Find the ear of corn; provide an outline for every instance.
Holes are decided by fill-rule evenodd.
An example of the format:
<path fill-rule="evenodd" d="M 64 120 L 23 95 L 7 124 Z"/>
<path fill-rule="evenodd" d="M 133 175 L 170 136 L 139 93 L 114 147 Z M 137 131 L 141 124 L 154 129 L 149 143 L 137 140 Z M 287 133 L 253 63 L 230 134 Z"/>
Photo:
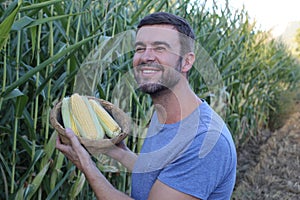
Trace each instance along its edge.
<path fill-rule="evenodd" d="M 63 98 L 61 109 L 65 129 L 66 128 L 71 128 L 77 136 L 86 138 L 91 139 L 100 139 L 104 138 L 104 134 L 111 138 L 118 136 L 121 132 L 121 128 L 118 124 L 99 102 L 92 99 L 88 99 L 86 96 L 81 96 L 78 94 L 74 94 L 70 97 Z"/>
<path fill-rule="evenodd" d="M 103 108 L 101 104 L 95 101 L 96 100 L 89 99 L 89 101 L 92 107 L 95 111 L 95 113 L 96 113 L 100 123 L 103 127 L 107 136 L 111 138 L 118 136 L 121 132 L 121 129 L 117 122 L 113 119 L 109 113 Z"/>
<path fill-rule="evenodd" d="M 70 112 L 70 116 L 71 128 L 77 136 L 80 136 L 80 131 L 79 131 L 75 122 L 75 120 Z"/>
<path fill-rule="evenodd" d="M 67 97 L 62 100 L 61 111 L 63 121 L 65 129 L 66 128 L 71 128 L 70 114 L 69 109 L 69 97 Z"/>
<path fill-rule="evenodd" d="M 86 97 L 85 96 L 81 96 L 78 94 L 73 94 L 70 98 L 71 113 L 76 126 L 77 127 L 80 134 L 80 136 L 85 137 L 89 139 L 102 139 L 104 136 L 104 131 L 97 118 L 97 116 L 93 110 Z"/>
<path fill-rule="evenodd" d="M 66 128 L 71 128 L 77 136 L 80 136 L 80 134 L 75 123 L 72 115 L 70 111 L 70 106 L 69 101 L 70 103 L 70 99 L 71 98 L 67 97 L 62 100 L 62 104 L 61 109 L 62 117 L 65 129 Z"/>

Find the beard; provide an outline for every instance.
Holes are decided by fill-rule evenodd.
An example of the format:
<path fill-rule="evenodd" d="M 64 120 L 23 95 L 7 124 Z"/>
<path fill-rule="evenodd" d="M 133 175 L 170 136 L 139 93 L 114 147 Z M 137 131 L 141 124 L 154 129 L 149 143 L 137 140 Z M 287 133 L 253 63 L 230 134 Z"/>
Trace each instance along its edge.
<path fill-rule="evenodd" d="M 138 85 L 138 89 L 143 92 L 148 94 L 153 95 L 160 93 L 164 91 L 171 90 L 179 81 L 182 75 L 181 74 L 181 64 L 182 58 L 180 57 L 177 62 L 175 68 L 169 67 L 165 67 L 161 65 L 153 63 L 145 64 L 138 65 L 135 69 L 136 73 L 134 73 L 136 81 L 137 81 Z M 143 79 L 138 75 L 144 65 L 145 66 L 156 68 L 159 69 L 162 73 L 162 74 L 158 79 L 152 80 L 147 80 Z"/>

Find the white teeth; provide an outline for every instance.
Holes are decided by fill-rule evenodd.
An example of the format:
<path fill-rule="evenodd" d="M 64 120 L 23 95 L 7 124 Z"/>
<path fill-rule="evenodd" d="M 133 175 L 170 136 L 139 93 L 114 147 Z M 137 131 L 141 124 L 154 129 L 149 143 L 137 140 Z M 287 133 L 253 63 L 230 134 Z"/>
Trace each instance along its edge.
<path fill-rule="evenodd" d="M 143 70 L 143 73 L 148 74 L 154 73 L 158 71 L 152 70 Z"/>

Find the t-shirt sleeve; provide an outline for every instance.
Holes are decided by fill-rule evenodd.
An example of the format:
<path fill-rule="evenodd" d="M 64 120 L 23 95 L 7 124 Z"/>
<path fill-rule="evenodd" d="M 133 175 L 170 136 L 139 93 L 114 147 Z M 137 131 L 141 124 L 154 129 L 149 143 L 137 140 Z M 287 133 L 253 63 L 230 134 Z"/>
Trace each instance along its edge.
<path fill-rule="evenodd" d="M 200 147 L 206 134 L 203 134 L 196 137 L 191 145 L 181 156 L 171 163 L 166 166 L 161 172 L 158 177 L 159 180 L 170 187 L 179 191 L 201 199 L 229 199 L 234 186 L 235 174 L 235 158 L 232 145 L 222 134 L 213 148 L 205 157 L 201 158 L 199 156 Z M 217 197 L 219 192 L 221 196 Z M 214 194 L 216 198 L 212 198 Z"/>

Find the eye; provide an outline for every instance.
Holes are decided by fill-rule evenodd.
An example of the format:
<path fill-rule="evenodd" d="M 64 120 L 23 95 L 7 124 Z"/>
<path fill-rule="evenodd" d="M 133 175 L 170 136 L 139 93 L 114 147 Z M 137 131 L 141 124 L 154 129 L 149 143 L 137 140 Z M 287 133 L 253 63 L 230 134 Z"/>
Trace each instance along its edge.
<path fill-rule="evenodd" d="M 144 47 L 136 47 L 135 50 L 135 52 L 139 53 L 144 52 L 146 48 Z"/>
<path fill-rule="evenodd" d="M 155 51 L 162 52 L 166 50 L 167 49 L 163 46 L 157 46 L 156 48 L 155 46 Z"/>

